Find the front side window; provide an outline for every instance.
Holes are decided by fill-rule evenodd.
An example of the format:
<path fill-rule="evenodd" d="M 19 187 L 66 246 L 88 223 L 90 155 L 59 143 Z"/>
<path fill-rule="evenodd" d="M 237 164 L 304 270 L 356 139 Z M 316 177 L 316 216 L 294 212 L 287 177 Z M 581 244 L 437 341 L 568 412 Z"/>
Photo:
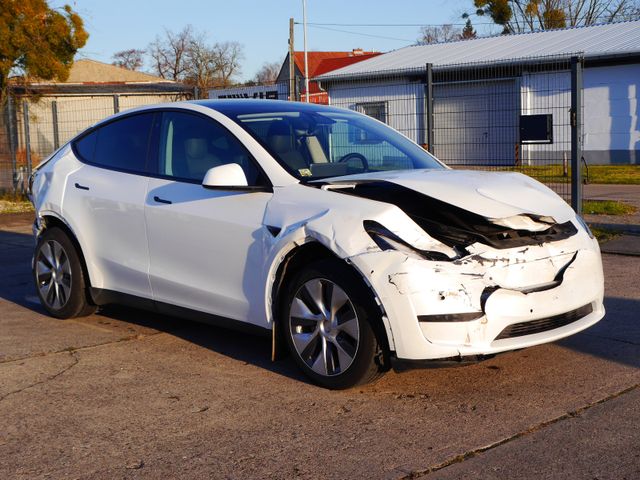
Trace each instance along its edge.
<path fill-rule="evenodd" d="M 151 129 L 154 114 L 139 114 L 122 118 L 109 123 L 82 137 L 74 143 L 76 151 L 82 160 L 101 167 L 138 173 L 144 172 Z"/>
<path fill-rule="evenodd" d="M 305 180 L 381 171 L 444 168 L 433 156 L 391 128 L 358 113 L 322 107 L 302 107 L 297 111 L 290 109 L 277 110 L 277 105 L 272 112 L 262 110 L 251 112 L 239 108 L 236 112 L 218 107 L 251 134 L 288 170 L 300 179 Z"/>
<path fill-rule="evenodd" d="M 262 176 L 247 151 L 235 137 L 223 127 L 211 119 L 195 114 L 171 111 L 162 113 L 160 132 L 160 140 L 158 156 L 158 173 L 163 176 L 200 183 L 209 169 L 214 167 L 231 163 L 239 164 L 243 169 L 249 186 L 263 185 Z"/>

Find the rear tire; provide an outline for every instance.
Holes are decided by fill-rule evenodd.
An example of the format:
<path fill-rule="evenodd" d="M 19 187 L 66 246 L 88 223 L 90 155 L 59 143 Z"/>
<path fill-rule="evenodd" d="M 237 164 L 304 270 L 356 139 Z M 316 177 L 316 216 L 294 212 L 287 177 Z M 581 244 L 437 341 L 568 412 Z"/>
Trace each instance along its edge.
<path fill-rule="evenodd" d="M 282 300 L 281 327 L 292 355 L 299 366 L 314 383 L 329 389 L 344 389 L 376 381 L 388 368 L 388 357 L 380 313 L 361 278 L 343 261 L 331 259 L 314 263 L 298 273 L 287 283 Z"/>
<path fill-rule="evenodd" d="M 74 244 L 63 230 L 57 227 L 52 227 L 46 229 L 39 238 L 35 250 L 33 262 L 33 274 L 37 293 L 41 303 L 47 312 L 53 317 L 64 319 L 90 315 L 96 310 L 96 306 L 90 303 L 87 288 L 87 284 L 81 259 Z"/>

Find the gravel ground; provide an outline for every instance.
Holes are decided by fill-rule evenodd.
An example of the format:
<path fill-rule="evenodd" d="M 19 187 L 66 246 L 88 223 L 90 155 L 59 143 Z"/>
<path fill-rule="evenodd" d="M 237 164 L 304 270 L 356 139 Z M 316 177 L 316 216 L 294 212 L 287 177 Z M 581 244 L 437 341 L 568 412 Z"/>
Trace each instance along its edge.
<path fill-rule="evenodd" d="M 634 479 L 640 477 L 640 321 L 640 258 L 605 255 L 607 317 L 592 329 L 560 342 L 505 354 L 479 364 L 456 368 L 394 370 L 374 385 L 342 392 L 327 391 L 308 384 L 289 359 L 271 364 L 269 340 L 134 310 L 111 308 L 84 319 L 60 321 L 43 315 L 31 283 L 29 266 L 32 244 L 28 215 L 7 215 L 0 218 L 0 479 L 207 478 L 597 478 Z"/>

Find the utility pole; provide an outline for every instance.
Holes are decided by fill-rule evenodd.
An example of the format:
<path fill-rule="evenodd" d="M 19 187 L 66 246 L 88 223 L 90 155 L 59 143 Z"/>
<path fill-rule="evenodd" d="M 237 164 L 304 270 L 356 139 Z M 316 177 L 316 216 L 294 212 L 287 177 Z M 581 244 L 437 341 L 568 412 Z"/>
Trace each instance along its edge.
<path fill-rule="evenodd" d="M 294 19 L 290 17 L 289 24 L 289 100 L 293 101 L 297 100 L 296 91 L 295 66 L 295 61 L 294 54 L 295 56 L 294 41 Z"/>
<path fill-rule="evenodd" d="M 307 42 L 307 31 L 306 8 L 306 0 L 303 0 L 303 27 L 304 49 L 304 66 L 305 70 L 304 74 L 305 78 L 305 94 L 306 92 L 305 98 L 307 104 L 310 100 L 309 97 L 309 84 L 308 65 Z"/>
<path fill-rule="evenodd" d="M 583 73 L 583 59 L 579 57 L 571 57 L 571 111 L 570 109 L 571 120 L 571 205 L 576 213 L 582 215 L 582 177 L 581 172 L 582 162 L 582 107 Z"/>

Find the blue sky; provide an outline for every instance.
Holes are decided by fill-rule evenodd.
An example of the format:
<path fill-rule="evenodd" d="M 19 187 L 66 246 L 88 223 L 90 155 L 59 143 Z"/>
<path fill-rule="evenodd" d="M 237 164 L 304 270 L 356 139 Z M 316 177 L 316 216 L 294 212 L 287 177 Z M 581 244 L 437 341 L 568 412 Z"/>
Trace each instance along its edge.
<path fill-rule="evenodd" d="M 165 28 L 176 31 L 191 23 L 197 32 L 205 32 L 209 41 L 237 41 L 244 45 L 244 58 L 241 79 L 250 79 L 264 62 L 281 61 L 286 54 L 289 16 L 302 22 L 302 0 L 103 0 L 54 0 L 49 3 L 54 7 L 68 3 L 82 16 L 90 36 L 88 43 L 80 52 L 80 56 L 110 63 L 113 52 L 133 48 L 144 48 Z M 357 0 L 307 0 L 307 22 L 323 23 L 428 24 L 461 23 L 461 13 L 472 8 L 472 0 L 395 0 L 391 1 Z M 416 26 L 366 28 L 347 26 L 334 26 L 319 28 L 309 26 L 308 31 L 308 49 L 313 50 L 349 50 L 360 47 L 366 50 L 387 51 L 405 46 L 415 41 L 420 29 Z M 301 50 L 303 46 L 302 26 L 296 26 L 296 49 Z M 335 30 L 353 31 L 387 38 L 349 34 Z M 488 33 L 491 29 L 478 24 L 478 33 Z"/>

